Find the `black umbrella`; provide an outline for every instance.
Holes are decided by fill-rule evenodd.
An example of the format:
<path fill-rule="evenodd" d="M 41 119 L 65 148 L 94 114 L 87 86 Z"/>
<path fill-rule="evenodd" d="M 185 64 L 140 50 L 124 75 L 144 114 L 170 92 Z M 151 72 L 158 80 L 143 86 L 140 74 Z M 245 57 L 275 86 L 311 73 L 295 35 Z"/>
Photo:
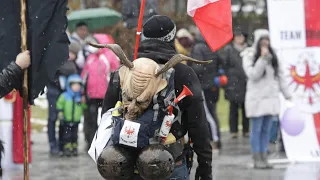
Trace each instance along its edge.
<path fill-rule="evenodd" d="M 27 47 L 31 52 L 32 64 L 28 71 L 29 101 L 32 105 L 34 99 L 37 98 L 40 93 L 48 82 L 53 79 L 57 71 L 60 67 L 68 58 L 68 45 L 69 41 L 65 32 L 67 27 L 67 19 L 66 15 L 67 7 L 67 0 L 31 0 L 27 2 L 27 31 L 28 35 L 27 40 Z M 14 61 L 17 55 L 21 50 L 20 45 L 21 41 L 20 28 L 20 0 L 1 0 L 0 13 L 0 70 L 6 67 L 10 62 Z"/>

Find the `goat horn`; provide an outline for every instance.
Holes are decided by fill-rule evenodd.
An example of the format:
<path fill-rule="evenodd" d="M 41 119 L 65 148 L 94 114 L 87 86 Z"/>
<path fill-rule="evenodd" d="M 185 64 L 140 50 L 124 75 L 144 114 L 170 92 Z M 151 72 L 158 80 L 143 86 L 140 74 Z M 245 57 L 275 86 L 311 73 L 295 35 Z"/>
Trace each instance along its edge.
<path fill-rule="evenodd" d="M 129 60 L 123 51 L 121 47 L 117 44 L 97 44 L 88 42 L 86 42 L 90 45 L 97 48 L 107 48 L 114 52 L 119 58 L 122 64 L 123 64 L 130 69 L 134 67 L 133 63 Z"/>
<path fill-rule="evenodd" d="M 155 76 L 157 77 L 161 74 L 167 71 L 171 68 L 178 64 L 179 63 L 183 61 L 189 61 L 199 64 L 208 64 L 212 62 L 212 60 L 206 61 L 200 61 L 186 56 L 181 54 L 176 54 L 178 55 L 173 56 L 164 66 L 159 72 L 157 72 Z"/>

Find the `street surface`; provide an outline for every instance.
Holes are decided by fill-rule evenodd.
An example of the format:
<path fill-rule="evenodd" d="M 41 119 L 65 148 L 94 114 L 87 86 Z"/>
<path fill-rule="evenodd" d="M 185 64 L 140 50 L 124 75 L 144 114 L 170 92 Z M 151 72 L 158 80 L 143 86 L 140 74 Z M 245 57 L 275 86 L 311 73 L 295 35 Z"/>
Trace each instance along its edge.
<path fill-rule="evenodd" d="M 252 163 L 251 159 L 248 139 L 229 139 L 226 134 L 223 140 L 223 150 L 220 156 L 214 155 L 213 169 L 214 175 L 214 180 L 318 180 L 320 177 L 320 163 L 296 164 L 289 164 L 285 162 L 283 154 L 272 154 L 273 162 L 277 162 L 274 170 L 256 170 L 252 169 Z M 65 158 L 50 158 L 48 154 L 47 136 L 46 133 L 35 133 L 31 136 L 34 142 L 33 147 L 33 162 L 30 168 L 30 180 L 103 180 L 100 176 L 97 170 L 94 161 L 84 152 L 84 144 L 80 143 L 80 152 L 79 157 Z M 4 172 L 3 180 L 23 180 L 23 172 L 21 168 L 10 172 Z M 81 132 L 80 142 L 84 142 L 83 137 Z M 195 168 L 194 166 L 191 180 L 193 179 Z M 274 147 L 270 149 L 273 151 Z"/>

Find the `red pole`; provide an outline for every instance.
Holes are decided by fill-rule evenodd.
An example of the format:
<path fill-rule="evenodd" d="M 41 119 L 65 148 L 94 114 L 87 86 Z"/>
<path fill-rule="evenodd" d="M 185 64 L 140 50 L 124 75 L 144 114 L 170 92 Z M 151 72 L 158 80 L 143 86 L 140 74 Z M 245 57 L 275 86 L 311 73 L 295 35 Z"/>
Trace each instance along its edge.
<path fill-rule="evenodd" d="M 142 24 L 143 20 L 144 13 L 145 3 L 146 0 L 141 0 L 140 12 L 139 17 L 137 30 L 136 35 L 136 42 L 134 54 L 134 60 L 137 59 L 138 49 L 139 44 L 141 35 Z"/>

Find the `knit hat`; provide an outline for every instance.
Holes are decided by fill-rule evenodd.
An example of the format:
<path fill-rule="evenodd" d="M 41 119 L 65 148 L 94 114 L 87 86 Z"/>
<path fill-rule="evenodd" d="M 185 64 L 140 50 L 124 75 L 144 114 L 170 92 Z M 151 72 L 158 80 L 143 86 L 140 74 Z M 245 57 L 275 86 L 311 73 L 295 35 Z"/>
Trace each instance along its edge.
<path fill-rule="evenodd" d="M 174 38 L 175 40 L 176 32 L 176 26 L 175 24 L 169 17 L 161 15 L 155 15 L 146 21 L 146 22 L 143 27 L 143 35 L 144 35 L 146 39 L 156 39 L 165 42 L 173 42 Z"/>

